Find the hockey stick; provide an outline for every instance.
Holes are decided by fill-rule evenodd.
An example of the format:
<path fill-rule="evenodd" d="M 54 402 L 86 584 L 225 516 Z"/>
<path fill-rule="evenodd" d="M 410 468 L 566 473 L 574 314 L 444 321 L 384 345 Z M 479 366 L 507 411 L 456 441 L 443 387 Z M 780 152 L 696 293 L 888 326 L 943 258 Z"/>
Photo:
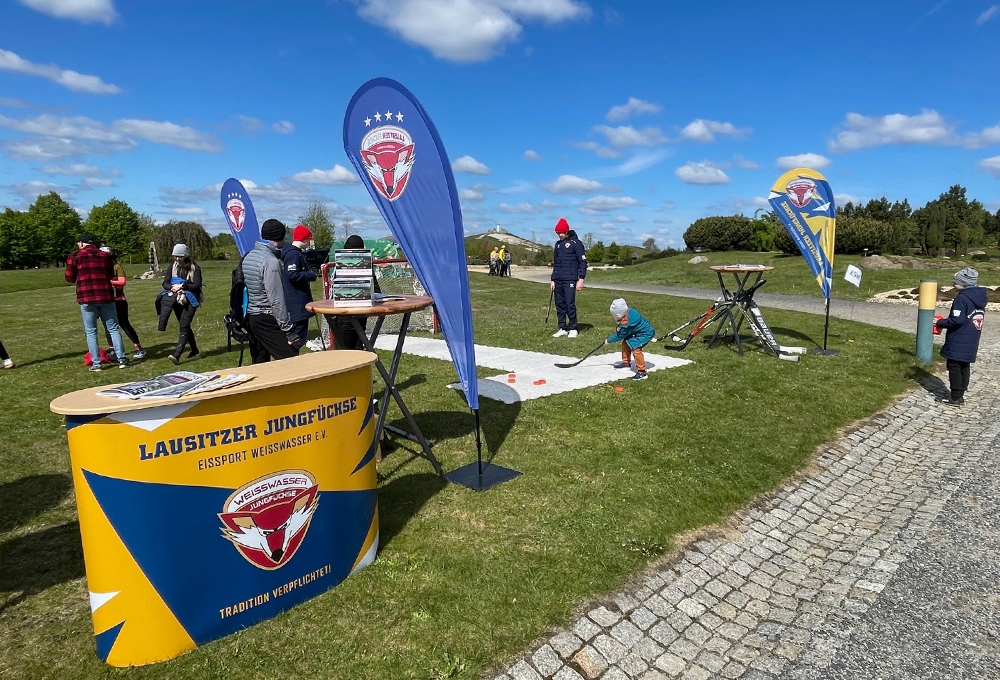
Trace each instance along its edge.
<path fill-rule="evenodd" d="M 547 324 L 550 315 L 554 294 L 554 289 L 550 293 L 550 297 L 548 305 L 544 323 Z"/>
<path fill-rule="evenodd" d="M 602 341 L 602 343 L 589 352 L 589 353 L 579 360 L 573 363 L 556 363 L 555 366 L 561 368 L 569 368 L 577 366 L 591 356 L 604 347 L 606 343 Z"/>

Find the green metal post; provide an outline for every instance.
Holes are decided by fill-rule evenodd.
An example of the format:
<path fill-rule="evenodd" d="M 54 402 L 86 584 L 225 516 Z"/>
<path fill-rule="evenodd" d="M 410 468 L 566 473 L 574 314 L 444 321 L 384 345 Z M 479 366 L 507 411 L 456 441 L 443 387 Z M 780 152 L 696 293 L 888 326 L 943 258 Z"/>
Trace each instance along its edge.
<path fill-rule="evenodd" d="M 916 347 L 916 356 L 919 361 L 925 364 L 930 364 L 933 360 L 933 329 L 938 291 L 937 281 L 933 280 L 921 280 L 919 288 L 919 308 L 917 322 Z"/>

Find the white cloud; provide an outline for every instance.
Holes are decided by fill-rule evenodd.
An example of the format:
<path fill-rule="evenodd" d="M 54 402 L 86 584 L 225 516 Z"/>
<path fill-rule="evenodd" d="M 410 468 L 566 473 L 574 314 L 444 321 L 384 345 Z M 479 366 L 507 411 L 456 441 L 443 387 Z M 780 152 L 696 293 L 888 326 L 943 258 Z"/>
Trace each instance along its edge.
<path fill-rule="evenodd" d="M 824 156 L 813 153 L 804 153 L 802 154 L 785 156 L 779 157 L 776 161 L 777 167 L 787 170 L 802 167 L 817 170 L 821 170 L 829 166 L 832 161 Z"/>
<path fill-rule="evenodd" d="M 238 117 L 243 133 L 249 135 L 256 135 L 264 127 L 264 123 L 258 119 L 240 114 Z"/>
<path fill-rule="evenodd" d="M 1000 179 L 1000 156 L 995 156 L 997 157 L 987 158 L 978 162 L 977 166 L 980 172 L 992 175 L 998 179 Z"/>
<path fill-rule="evenodd" d="M 627 216 L 623 215 L 619 215 L 614 218 L 614 222 L 623 223 L 634 223 L 633 219 Z"/>
<path fill-rule="evenodd" d="M 129 138 L 138 138 L 187 150 L 217 153 L 223 151 L 223 144 L 219 139 L 197 131 L 189 127 L 177 125 L 168 121 L 156 121 L 140 119 L 123 119 L 112 122 L 111 129 Z"/>
<path fill-rule="evenodd" d="M 294 132 L 295 128 L 294 124 L 287 120 L 283 120 L 275 123 L 271 126 L 274 131 L 280 134 L 290 134 Z"/>
<path fill-rule="evenodd" d="M 624 155 L 622 151 L 617 150 L 606 147 L 595 142 L 572 142 L 571 145 L 575 147 L 591 151 L 601 158 L 619 158 Z"/>
<path fill-rule="evenodd" d="M 459 190 L 459 197 L 462 202 L 468 202 L 475 203 L 482 202 L 485 198 L 483 192 L 470 188 Z"/>
<path fill-rule="evenodd" d="M 687 184 L 709 185 L 728 184 L 732 182 L 724 171 L 708 162 L 689 162 L 675 170 L 675 175 L 683 182 Z"/>
<path fill-rule="evenodd" d="M 561 204 L 545 199 L 541 201 L 542 208 L 550 210 L 561 207 Z"/>
<path fill-rule="evenodd" d="M 665 211 L 673 210 L 677 207 L 674 201 L 670 199 L 666 199 L 661 207 L 656 210 L 660 212 Z"/>
<path fill-rule="evenodd" d="M 585 200 L 578 208 L 578 212 L 587 215 L 601 215 L 610 211 L 623 209 L 630 207 L 641 206 L 642 202 L 630 197 L 614 197 L 601 195 Z"/>
<path fill-rule="evenodd" d="M 452 164 L 453 171 L 481 175 L 486 175 L 490 173 L 490 169 L 484 164 L 467 155 L 456 159 Z"/>
<path fill-rule="evenodd" d="M 673 153 L 668 150 L 663 149 L 650 152 L 641 152 L 624 162 L 615 169 L 613 173 L 616 176 L 628 176 L 645 170 L 656 165 L 664 160 Z"/>
<path fill-rule="evenodd" d="M 987 22 L 1000 14 L 1000 5 L 992 5 L 980 14 L 976 20 L 976 26 L 981 26 Z"/>
<path fill-rule="evenodd" d="M 683 128 L 680 133 L 683 138 L 704 143 L 714 142 L 716 135 L 729 136 L 740 140 L 752 131 L 748 128 L 737 128 L 731 123 L 700 119 L 696 119 Z"/>
<path fill-rule="evenodd" d="M 329 170 L 314 169 L 310 171 L 299 172 L 289 178 L 291 181 L 308 184 L 316 184 L 337 186 L 357 185 L 360 181 L 356 174 L 343 166 L 336 164 L 333 168 Z"/>
<path fill-rule="evenodd" d="M 360 5 L 358 13 L 363 19 L 383 27 L 398 35 L 408 43 L 426 48 L 436 57 L 457 62 L 474 62 L 486 60 L 502 51 L 503 47 L 519 38 L 522 28 L 522 22 L 536 20 L 551 24 L 590 17 L 590 6 L 574 0 L 356 0 Z"/>
<path fill-rule="evenodd" d="M 21 160 L 47 161 L 88 154 L 107 155 L 114 152 L 131 150 L 137 147 L 137 138 L 188 150 L 210 152 L 220 152 L 224 149 L 221 140 L 190 128 L 167 122 L 133 119 L 117 120 L 108 125 L 85 117 L 61 117 L 43 113 L 35 118 L 10 118 L 0 114 L 0 127 L 37 136 L 29 139 L 0 141 L 0 146 L 9 157 Z"/>
<path fill-rule="evenodd" d="M 81 187 L 91 188 L 96 187 L 106 187 L 115 186 L 114 182 L 111 178 L 91 177 L 85 177 L 80 184 Z"/>
<path fill-rule="evenodd" d="M 633 147 L 646 147 L 659 146 L 667 142 L 666 138 L 658 127 L 649 127 L 639 130 L 631 126 L 623 126 L 613 127 L 600 125 L 602 126 L 595 126 L 594 130 L 604 135 L 612 147 L 620 148 Z"/>
<path fill-rule="evenodd" d="M 606 115 L 607 120 L 614 122 L 625 120 L 633 115 L 646 114 L 655 114 L 660 112 L 662 108 L 660 105 L 646 101 L 633 97 L 629 97 L 626 104 L 612 107 Z"/>
<path fill-rule="evenodd" d="M 852 203 L 856 206 L 860 205 L 863 201 L 859 197 L 845 193 L 839 193 L 834 195 L 834 201 L 836 206 L 841 207 L 848 203 Z"/>
<path fill-rule="evenodd" d="M 673 220 L 669 218 L 656 218 L 652 221 L 656 224 L 673 224 Z"/>
<path fill-rule="evenodd" d="M 955 142 L 954 126 L 948 123 L 943 116 L 935 111 L 925 109 L 919 115 L 891 114 L 879 117 L 870 117 L 855 113 L 848 113 L 843 128 L 828 145 L 831 152 L 842 153 L 882 145 L 933 144 L 945 144 Z"/>
<path fill-rule="evenodd" d="M 30 8 L 53 17 L 61 19 L 74 19 L 84 23 L 99 22 L 109 26 L 117 16 L 112 0 L 17 0 L 22 4 Z"/>
<path fill-rule="evenodd" d="M 596 181 L 583 178 L 573 175 L 561 175 L 555 182 L 542 184 L 539 186 L 549 193 L 554 194 L 575 194 L 584 195 L 596 193 L 604 189 L 604 185 Z"/>
<path fill-rule="evenodd" d="M 15 108 L 30 108 L 31 106 L 28 102 L 18 99 L 4 97 L 0 97 L 0 106 L 4 107 Z"/>
<path fill-rule="evenodd" d="M 65 197 L 75 192 L 72 188 L 38 180 L 32 180 L 32 181 L 13 184 L 5 187 L 12 193 L 20 197 L 25 203 L 30 204 L 40 195 L 54 191 Z"/>
<path fill-rule="evenodd" d="M 122 91 L 119 87 L 105 82 L 96 76 L 81 74 L 75 71 L 63 69 L 54 64 L 44 65 L 31 62 L 10 51 L 0 49 L 0 70 L 16 72 L 46 78 L 70 90 L 95 94 L 116 94 Z"/>
<path fill-rule="evenodd" d="M 52 175 L 60 175 L 84 177 L 96 177 L 101 175 L 102 173 L 99 167 L 93 165 L 79 164 L 72 164 L 64 166 L 44 166 L 41 170 L 43 174 Z"/>
<path fill-rule="evenodd" d="M 533 150 L 528 150 L 524 151 L 523 158 L 526 160 L 538 161 L 542 159 L 542 158 L 538 153 Z"/>
<path fill-rule="evenodd" d="M 736 154 L 734 157 L 734 162 L 740 167 L 753 170 L 759 169 L 759 164 L 751 160 L 745 158 L 740 154 Z"/>
<path fill-rule="evenodd" d="M 963 138 L 963 145 L 969 148 L 975 149 L 994 144 L 1000 143 L 1000 123 L 998 125 L 984 129 L 977 133 L 970 133 Z"/>
<path fill-rule="evenodd" d="M 535 214 L 541 212 L 544 208 L 525 202 L 512 205 L 511 204 L 503 203 L 499 204 L 498 211 L 505 214 Z"/>
<path fill-rule="evenodd" d="M 179 207 L 170 209 L 171 214 L 187 216 L 200 216 L 207 215 L 207 211 L 205 209 L 198 207 L 193 207 L 187 208 Z"/>

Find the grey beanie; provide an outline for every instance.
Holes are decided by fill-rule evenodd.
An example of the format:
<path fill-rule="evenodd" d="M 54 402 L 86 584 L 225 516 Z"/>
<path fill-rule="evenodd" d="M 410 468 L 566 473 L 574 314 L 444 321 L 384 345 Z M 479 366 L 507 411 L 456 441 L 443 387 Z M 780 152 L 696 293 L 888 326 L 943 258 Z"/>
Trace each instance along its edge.
<path fill-rule="evenodd" d="M 183 243 L 179 243 L 174 246 L 172 252 L 172 256 L 189 257 L 189 250 L 187 246 Z"/>
<path fill-rule="evenodd" d="M 613 317 L 617 320 L 621 320 L 628 313 L 628 307 L 626 301 L 622 298 L 618 298 L 613 301 L 610 307 L 610 311 Z"/>
<path fill-rule="evenodd" d="M 959 285 L 965 288 L 970 287 L 975 287 L 977 284 L 979 274 L 977 270 L 971 267 L 965 267 L 954 275 L 954 284 Z"/>

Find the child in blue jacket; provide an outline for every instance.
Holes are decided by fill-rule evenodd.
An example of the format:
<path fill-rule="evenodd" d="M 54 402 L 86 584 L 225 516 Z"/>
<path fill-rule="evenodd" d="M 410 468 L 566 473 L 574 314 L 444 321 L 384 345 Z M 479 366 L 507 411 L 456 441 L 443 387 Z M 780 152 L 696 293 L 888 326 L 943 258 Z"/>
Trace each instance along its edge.
<path fill-rule="evenodd" d="M 958 292 L 953 302 L 949 315 L 935 322 L 938 328 L 947 330 L 945 342 L 940 354 L 946 359 L 950 385 L 950 397 L 937 400 L 952 406 L 961 406 L 964 402 L 964 394 L 969 384 L 971 363 L 975 362 L 985 315 L 987 300 L 986 288 L 978 287 L 978 271 L 968 266 L 954 275 L 954 284 Z"/>
<path fill-rule="evenodd" d="M 618 298 L 613 301 L 610 307 L 610 311 L 617 324 L 616 332 L 605 340 L 605 344 L 616 342 L 622 342 L 622 361 L 615 364 L 615 368 L 630 368 L 632 358 L 635 357 L 636 372 L 632 380 L 643 380 L 647 378 L 646 367 L 642 350 L 656 334 L 652 324 L 637 311 L 629 308 L 624 299 Z"/>

